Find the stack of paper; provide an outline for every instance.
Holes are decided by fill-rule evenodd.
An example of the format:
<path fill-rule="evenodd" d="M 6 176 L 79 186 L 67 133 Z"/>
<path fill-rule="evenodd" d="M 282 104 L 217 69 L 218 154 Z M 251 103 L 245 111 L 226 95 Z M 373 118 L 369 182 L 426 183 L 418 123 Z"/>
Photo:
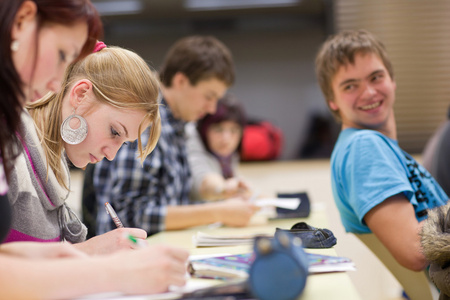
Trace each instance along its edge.
<path fill-rule="evenodd" d="M 214 235 L 210 235 L 206 233 L 202 232 L 197 232 L 197 234 L 193 236 L 193 243 L 196 247 L 219 246 L 242 245 L 248 244 L 252 244 L 256 236 L 260 236 L 273 237 L 273 235 L 262 234 L 244 235 L 219 235 L 221 236 Z"/>

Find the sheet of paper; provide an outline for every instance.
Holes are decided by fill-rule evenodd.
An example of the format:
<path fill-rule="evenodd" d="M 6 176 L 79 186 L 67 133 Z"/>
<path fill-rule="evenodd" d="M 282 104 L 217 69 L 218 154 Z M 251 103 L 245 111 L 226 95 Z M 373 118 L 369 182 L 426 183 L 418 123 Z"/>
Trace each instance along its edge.
<path fill-rule="evenodd" d="M 274 234 L 259 234 L 233 235 L 213 235 L 202 232 L 198 232 L 192 236 L 192 240 L 193 244 L 197 247 L 208 246 L 215 246 L 234 245 L 238 245 L 249 244 L 253 243 L 255 236 L 266 236 L 270 237 Z"/>
<path fill-rule="evenodd" d="M 286 209 L 295 210 L 299 205 L 301 201 L 300 198 L 260 198 L 254 200 L 254 204 L 259 207 L 272 206 Z"/>
<path fill-rule="evenodd" d="M 228 255 L 231 255 L 231 253 L 216 253 L 214 254 L 208 254 L 194 255 L 190 255 L 189 257 L 189 261 L 196 260 L 198 260 L 212 257 L 216 257 Z"/>

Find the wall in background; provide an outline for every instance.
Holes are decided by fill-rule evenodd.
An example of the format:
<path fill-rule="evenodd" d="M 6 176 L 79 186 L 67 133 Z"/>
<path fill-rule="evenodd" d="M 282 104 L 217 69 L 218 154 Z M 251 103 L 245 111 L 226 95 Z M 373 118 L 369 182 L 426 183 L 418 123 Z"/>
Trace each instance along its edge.
<path fill-rule="evenodd" d="M 310 130 L 312 117 L 316 114 L 326 121 L 325 125 L 335 134 L 338 127 L 332 120 L 315 79 L 314 62 L 316 51 L 327 35 L 336 30 L 366 28 L 381 38 L 386 45 L 394 64 L 397 87 L 396 112 L 399 142 L 403 149 L 411 153 L 420 153 L 431 135 L 445 118 L 449 103 L 450 85 L 450 36 L 447 30 L 450 25 L 450 1 L 438 0 L 429 5 L 428 1 L 388 0 L 376 1 L 286 0 L 274 2 L 291 4 L 277 7 L 192 11 L 186 9 L 185 4 L 189 2 L 208 3 L 212 1 L 168 0 L 94 0 L 94 3 L 113 7 L 108 3 L 136 3 L 140 5 L 139 11 L 132 15 L 126 14 L 107 15 L 103 17 L 106 31 L 105 39 L 108 43 L 134 49 L 157 69 L 167 49 L 179 38 L 194 34 L 211 34 L 222 40 L 233 51 L 237 72 L 237 81 L 231 90 L 243 103 L 250 117 L 270 120 L 282 129 L 285 135 L 285 141 L 281 159 L 289 159 L 327 156 L 336 136 L 327 131 L 319 138 L 311 139 Z M 258 3 L 258 1 L 213 1 L 218 3 Z M 310 154 L 301 156 L 300 152 L 306 145 Z"/>
<path fill-rule="evenodd" d="M 436 129 L 445 120 L 450 102 L 450 35 L 448 31 L 450 27 L 450 2 L 445 0 L 438 0 L 431 2 L 423 0 L 417 1 L 400 0 L 396 1 L 384 0 L 374 1 L 338 0 L 335 6 L 336 29 L 340 30 L 365 28 L 375 34 L 384 42 L 393 64 L 394 70 L 394 75 L 397 85 L 397 97 L 395 107 L 399 143 L 402 148 L 411 153 L 421 153 L 425 144 Z"/>
<path fill-rule="evenodd" d="M 228 46 L 233 54 L 236 66 L 237 78 L 234 86 L 230 89 L 243 103 L 249 117 L 269 120 L 282 129 L 285 137 L 281 159 L 298 159 L 300 151 L 308 137 L 311 119 L 314 114 L 330 120 L 332 125 L 337 126 L 332 120 L 315 79 L 314 62 L 316 51 L 327 35 L 328 25 L 322 5 L 312 12 L 276 13 L 272 10 L 255 13 L 245 13 L 241 12 L 236 15 L 232 12 L 218 17 L 185 17 L 178 19 L 167 17 L 161 18 L 125 17 L 105 18 L 105 41 L 109 44 L 120 46 L 134 50 L 146 59 L 154 68 L 158 68 L 168 48 L 179 38 L 194 34 L 214 35 Z"/>

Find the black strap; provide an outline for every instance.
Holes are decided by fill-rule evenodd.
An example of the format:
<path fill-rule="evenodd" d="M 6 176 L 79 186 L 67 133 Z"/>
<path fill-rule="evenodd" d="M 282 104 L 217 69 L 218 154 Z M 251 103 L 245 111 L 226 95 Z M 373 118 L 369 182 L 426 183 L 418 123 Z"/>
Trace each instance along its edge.
<path fill-rule="evenodd" d="M 5 239 L 9 232 L 11 225 L 11 209 L 7 195 L 1 195 L 0 198 L 0 244 Z"/>

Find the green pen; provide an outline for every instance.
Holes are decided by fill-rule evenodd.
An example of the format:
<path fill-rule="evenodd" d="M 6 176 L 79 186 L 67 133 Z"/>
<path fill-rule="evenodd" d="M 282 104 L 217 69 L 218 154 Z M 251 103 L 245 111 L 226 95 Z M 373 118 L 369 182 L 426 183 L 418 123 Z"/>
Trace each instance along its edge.
<path fill-rule="evenodd" d="M 149 244 L 145 241 L 141 239 L 139 239 L 135 237 L 128 233 L 127 234 L 127 238 L 134 244 L 141 248 L 147 247 L 148 245 Z"/>

